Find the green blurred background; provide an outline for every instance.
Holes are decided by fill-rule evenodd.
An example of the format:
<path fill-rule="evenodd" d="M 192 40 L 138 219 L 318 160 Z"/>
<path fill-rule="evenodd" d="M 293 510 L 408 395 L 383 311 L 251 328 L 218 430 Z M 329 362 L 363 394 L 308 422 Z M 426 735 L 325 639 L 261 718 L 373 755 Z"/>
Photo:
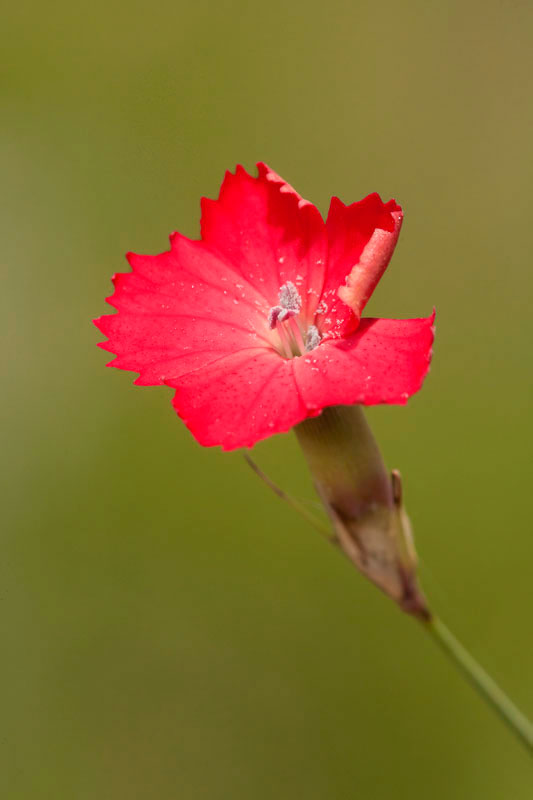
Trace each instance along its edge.
<path fill-rule="evenodd" d="M 127 269 L 124 251 L 161 252 L 172 229 L 197 236 L 200 195 L 216 196 L 225 169 L 263 159 L 324 211 L 333 193 L 350 202 L 373 190 L 400 200 L 407 213 L 399 249 L 368 311 L 381 316 L 421 316 L 438 307 L 438 335 L 432 371 L 423 390 L 406 408 L 378 407 L 369 414 L 388 463 L 402 470 L 421 557 L 424 586 L 443 617 L 523 708 L 533 714 L 531 478 L 531 240 L 533 5 L 528 0 L 475 2 L 236 2 L 22 2 L 4 7 L 1 147 L 2 197 L 3 457 L 0 579 L 1 673 L 0 783 L 2 797 L 90 800 L 272 798 L 530 799 L 532 766 L 517 742 L 453 671 L 430 641 L 253 476 L 240 456 L 198 446 L 170 408 L 171 390 L 132 387 L 133 374 L 108 369 L 91 318 L 105 312 L 111 273 Z M 271 476 L 314 509 L 313 489 L 292 434 L 259 444 L 255 457 Z"/>

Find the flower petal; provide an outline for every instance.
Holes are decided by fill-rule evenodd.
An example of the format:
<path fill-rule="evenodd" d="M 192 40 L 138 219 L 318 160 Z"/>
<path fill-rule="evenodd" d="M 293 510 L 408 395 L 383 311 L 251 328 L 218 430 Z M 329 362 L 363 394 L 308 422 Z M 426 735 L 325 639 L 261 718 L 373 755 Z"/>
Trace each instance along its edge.
<path fill-rule="evenodd" d="M 228 268 L 200 242 L 195 242 L 174 234 L 171 251 L 157 256 L 127 255 L 134 272 L 114 275 L 115 292 L 107 301 L 119 310 L 117 314 L 102 316 L 94 323 L 110 340 L 99 346 L 116 354 L 117 358 L 111 362 L 112 366 L 139 372 L 136 383 L 142 385 L 156 385 L 208 364 L 226 354 L 250 348 L 271 348 L 267 321 L 268 309 L 261 295 L 252 288 L 239 283 L 235 272 Z"/>
<path fill-rule="evenodd" d="M 318 348 L 307 355 L 294 360 L 295 376 L 304 402 L 310 411 L 332 405 L 346 405 L 357 404 L 372 405 L 381 403 L 404 404 L 410 396 L 420 389 L 429 368 L 432 352 L 435 312 L 428 318 L 402 320 L 363 318 L 356 332 L 342 340 L 326 340 Z"/>
<path fill-rule="evenodd" d="M 400 231 L 402 219 L 402 210 L 393 199 L 384 204 L 378 193 L 373 193 L 362 200 L 347 206 L 336 197 L 332 198 L 326 224 L 329 243 L 328 269 L 321 299 L 322 316 L 318 326 L 322 334 L 328 338 L 346 335 L 357 327 L 361 313 L 388 264 Z"/>
<path fill-rule="evenodd" d="M 177 389 L 172 405 L 198 441 L 205 446 L 221 445 L 224 450 L 253 446 L 257 441 L 276 433 L 285 432 L 306 417 L 316 415 L 318 411 L 310 413 L 301 399 L 294 381 L 293 367 L 294 361 L 281 359 L 275 352 L 259 351 L 239 352 L 222 358 L 203 369 L 195 371 L 175 381 L 166 382 Z"/>
<path fill-rule="evenodd" d="M 258 178 L 251 177 L 240 165 L 233 174 L 227 171 L 218 200 L 202 199 L 202 239 L 219 257 L 239 271 L 240 275 L 264 296 L 270 307 L 277 305 L 280 288 L 289 281 L 297 287 L 301 295 L 308 322 L 312 321 L 324 280 L 327 254 L 327 239 L 325 225 L 317 208 L 303 199 L 286 183 L 263 163 L 258 163 Z"/>

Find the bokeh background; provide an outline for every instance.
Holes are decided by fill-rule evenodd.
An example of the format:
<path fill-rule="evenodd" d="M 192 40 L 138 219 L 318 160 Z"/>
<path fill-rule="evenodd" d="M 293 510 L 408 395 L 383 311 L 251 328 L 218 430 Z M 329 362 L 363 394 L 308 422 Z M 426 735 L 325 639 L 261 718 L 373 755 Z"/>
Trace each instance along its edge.
<path fill-rule="evenodd" d="M 192 800 L 328 798 L 530 799 L 533 775 L 527 754 L 455 673 L 430 641 L 253 476 L 240 454 L 200 448 L 170 409 L 171 390 L 133 388 L 133 374 L 109 370 L 91 319 L 105 312 L 111 273 L 126 269 L 124 251 L 161 252 L 172 229 L 197 236 L 200 195 L 215 196 L 225 169 L 263 159 L 324 211 L 333 193 L 350 202 L 375 189 L 402 202 L 407 217 L 395 258 L 368 311 L 376 315 L 410 317 L 439 310 L 434 365 L 423 391 L 404 408 L 372 408 L 370 418 L 389 465 L 401 468 L 421 556 L 424 586 L 441 615 L 524 709 L 533 714 L 531 475 L 531 240 L 533 5 L 528 0 L 430 1 L 235 2 L 20 2 L 2 9 L 2 168 L 2 520 L 0 569 L 1 685 L 0 794 L 7 799 Z M 254 456 L 275 480 L 314 509 L 312 485 L 292 434 L 258 445 Z"/>

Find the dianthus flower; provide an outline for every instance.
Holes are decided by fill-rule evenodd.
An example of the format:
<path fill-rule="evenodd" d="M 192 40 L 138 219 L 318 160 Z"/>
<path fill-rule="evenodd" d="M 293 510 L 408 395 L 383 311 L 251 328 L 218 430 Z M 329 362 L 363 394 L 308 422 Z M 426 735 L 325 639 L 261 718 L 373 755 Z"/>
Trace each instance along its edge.
<path fill-rule="evenodd" d="M 174 407 L 201 445 L 221 445 L 225 450 L 251 446 L 260 439 L 294 428 L 330 524 L 312 521 L 363 575 L 420 622 L 532 752 L 533 726 L 432 612 L 418 583 L 416 554 L 399 471 L 388 471 L 361 407 L 381 403 L 403 404 L 420 388 L 429 367 L 434 331 L 434 316 L 405 320 L 362 318 L 362 313 L 389 262 L 400 232 L 403 212 L 393 199 L 385 204 L 376 193 L 348 206 L 334 196 L 325 222 L 317 209 L 261 162 L 255 179 L 239 166 L 234 174 L 227 173 L 217 201 L 202 199 L 201 240 L 171 234 L 171 250 L 156 256 L 127 255 L 133 272 L 114 275 L 115 292 L 107 301 L 119 311 L 94 321 L 109 340 L 99 346 L 116 354 L 110 365 L 139 373 L 136 385 L 167 385 L 175 388 Z M 263 475 L 280 498 L 291 499 Z M 309 519 L 311 515 L 295 501 L 290 502 Z"/>
<path fill-rule="evenodd" d="M 99 346 L 116 354 L 111 366 L 140 373 L 136 385 L 167 385 L 176 389 L 173 406 L 201 445 L 221 445 L 224 450 L 250 446 L 269 435 L 286 431 L 329 406 L 384 403 L 403 404 L 421 385 L 430 364 L 434 317 L 402 320 L 365 318 L 360 316 L 389 262 L 400 231 L 403 212 L 393 199 L 385 204 L 376 193 L 348 206 L 334 196 L 325 222 L 316 207 L 304 199 L 264 163 L 258 163 L 258 177 L 252 177 L 241 167 L 225 176 L 218 200 L 202 199 L 201 238 L 195 241 L 176 233 L 170 235 L 171 250 L 155 256 L 127 254 L 133 272 L 113 276 L 115 291 L 108 301 L 119 313 L 100 317 L 94 323 L 109 339 Z"/>

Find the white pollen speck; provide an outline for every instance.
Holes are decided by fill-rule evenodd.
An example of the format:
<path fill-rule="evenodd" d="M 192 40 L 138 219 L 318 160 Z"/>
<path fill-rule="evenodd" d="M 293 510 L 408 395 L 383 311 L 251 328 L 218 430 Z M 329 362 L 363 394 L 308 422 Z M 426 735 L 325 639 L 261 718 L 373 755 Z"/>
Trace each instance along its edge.
<path fill-rule="evenodd" d="M 233 300 L 234 304 L 236 304 L 236 305 L 240 302 L 236 299 Z"/>

